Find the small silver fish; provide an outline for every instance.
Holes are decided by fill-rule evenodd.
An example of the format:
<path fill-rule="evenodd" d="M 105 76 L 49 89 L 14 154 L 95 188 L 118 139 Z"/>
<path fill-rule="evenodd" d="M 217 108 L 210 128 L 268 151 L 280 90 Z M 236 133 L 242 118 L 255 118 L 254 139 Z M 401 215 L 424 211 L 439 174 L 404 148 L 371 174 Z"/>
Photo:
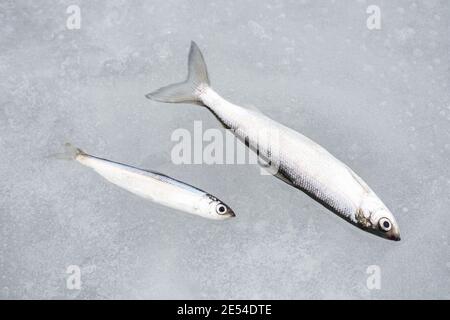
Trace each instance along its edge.
<path fill-rule="evenodd" d="M 224 220 L 235 216 L 233 210 L 227 205 L 215 197 L 199 189 L 160 173 L 140 169 L 123 164 L 100 158 L 90 155 L 66 142 L 65 147 L 65 154 L 55 155 L 61 159 L 73 159 L 82 164 L 93 169 L 110 182 L 132 193 L 144 198 L 163 205 L 172 208 L 209 219 L 218 220 Z"/>
<path fill-rule="evenodd" d="M 189 55 L 188 66 L 188 76 L 185 81 L 164 87 L 146 95 L 148 99 L 168 103 L 192 103 L 207 107 L 226 128 L 230 129 L 237 138 L 243 141 L 263 159 L 267 159 L 278 164 L 276 177 L 303 191 L 335 213 L 349 222 L 366 231 L 391 240 L 400 240 L 400 232 L 399 227 L 393 215 L 378 197 L 361 178 L 348 167 L 315 142 L 295 131 L 273 120 L 257 111 L 246 109 L 228 102 L 211 88 L 206 66 L 202 55 L 196 44 L 192 41 Z M 275 134 L 278 139 L 267 139 L 262 142 L 258 133 L 263 131 Z"/>

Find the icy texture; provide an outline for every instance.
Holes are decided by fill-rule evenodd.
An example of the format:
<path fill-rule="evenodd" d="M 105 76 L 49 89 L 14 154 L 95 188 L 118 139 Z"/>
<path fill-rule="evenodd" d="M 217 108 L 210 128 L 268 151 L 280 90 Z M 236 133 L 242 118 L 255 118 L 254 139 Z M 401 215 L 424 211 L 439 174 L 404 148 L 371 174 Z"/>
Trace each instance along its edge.
<path fill-rule="evenodd" d="M 450 298 L 449 220 L 450 216 L 450 110 L 449 38 L 450 3 L 446 1 L 265 1 L 87 1 L 76 1 L 81 7 L 82 21 L 81 30 L 66 30 L 66 9 L 72 1 L 4 1 L 0 2 L 1 33 L 0 42 L 0 228 L 0 298 L 320 298 Z M 147 100 L 143 95 L 161 86 L 184 79 L 189 41 L 196 40 L 205 55 L 213 87 L 231 102 L 256 106 L 269 116 L 311 137 L 353 168 L 372 187 L 394 213 L 402 230 L 402 242 L 390 242 L 356 229 L 297 190 L 272 177 L 261 176 L 256 166 L 194 165 L 173 166 L 170 162 L 171 132 L 178 127 L 193 129 L 193 120 L 203 120 L 205 129 L 220 127 L 214 116 L 198 106 L 160 104 Z M 49 159 L 67 140 L 91 153 L 122 162 L 161 171 L 213 193 L 232 206 L 239 217 L 226 222 L 212 222 L 149 203 L 110 184 L 90 170 L 76 163 Z M 79 265 L 83 274 L 81 291 L 66 289 L 66 269 L 70 265 Z M 381 7 L 382 29 L 370 31 L 366 26 L 366 7 L 372 3 Z M 370 265 L 381 266 L 381 290 L 368 290 L 366 268 Z"/>

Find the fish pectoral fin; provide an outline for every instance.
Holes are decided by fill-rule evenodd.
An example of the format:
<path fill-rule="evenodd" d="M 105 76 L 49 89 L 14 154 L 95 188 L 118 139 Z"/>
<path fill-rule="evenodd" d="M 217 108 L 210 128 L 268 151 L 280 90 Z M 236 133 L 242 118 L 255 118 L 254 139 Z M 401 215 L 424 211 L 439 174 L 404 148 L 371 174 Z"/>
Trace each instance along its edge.
<path fill-rule="evenodd" d="M 277 174 L 273 175 L 277 178 L 292 186 L 295 186 L 291 179 L 284 174 L 280 171 L 278 171 Z"/>

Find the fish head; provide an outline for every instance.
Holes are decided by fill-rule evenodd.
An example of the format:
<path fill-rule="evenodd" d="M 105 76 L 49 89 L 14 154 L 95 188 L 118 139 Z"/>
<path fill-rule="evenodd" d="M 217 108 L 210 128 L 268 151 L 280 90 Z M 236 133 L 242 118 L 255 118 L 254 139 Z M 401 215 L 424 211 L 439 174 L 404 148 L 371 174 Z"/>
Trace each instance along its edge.
<path fill-rule="evenodd" d="M 226 204 L 212 195 L 207 195 L 206 199 L 207 203 L 204 207 L 205 212 L 205 216 L 208 218 L 216 220 L 223 220 L 235 217 L 235 214 L 233 210 Z"/>
<path fill-rule="evenodd" d="M 386 239 L 396 241 L 400 241 L 400 229 L 393 215 L 390 211 L 376 195 L 372 192 L 365 196 L 356 214 L 356 222 L 357 226 L 366 231 L 374 234 Z"/>

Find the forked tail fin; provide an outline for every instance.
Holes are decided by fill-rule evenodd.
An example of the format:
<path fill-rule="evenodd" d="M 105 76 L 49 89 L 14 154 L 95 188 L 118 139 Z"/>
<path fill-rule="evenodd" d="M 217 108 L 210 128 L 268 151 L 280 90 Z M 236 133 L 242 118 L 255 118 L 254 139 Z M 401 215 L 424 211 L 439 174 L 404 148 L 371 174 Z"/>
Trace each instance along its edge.
<path fill-rule="evenodd" d="M 210 84 L 206 65 L 204 59 L 200 50 L 193 40 L 191 44 L 188 61 L 188 75 L 186 80 L 182 82 L 173 84 L 166 86 L 146 95 L 147 98 L 156 101 L 168 103 L 186 103 L 203 104 L 196 93 L 196 89 L 201 85 L 208 85 Z"/>

